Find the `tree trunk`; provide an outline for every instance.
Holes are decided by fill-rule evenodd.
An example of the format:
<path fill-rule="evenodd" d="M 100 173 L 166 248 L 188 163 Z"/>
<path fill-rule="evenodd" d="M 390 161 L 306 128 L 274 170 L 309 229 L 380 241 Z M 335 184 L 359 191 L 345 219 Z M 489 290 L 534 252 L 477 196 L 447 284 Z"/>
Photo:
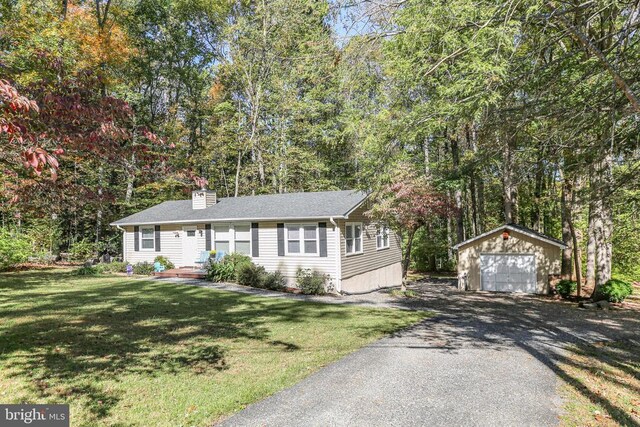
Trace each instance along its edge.
<path fill-rule="evenodd" d="M 571 210 L 569 205 L 569 201 L 572 196 L 572 189 L 570 183 L 561 171 L 563 182 L 561 196 L 561 208 L 562 230 L 562 239 L 567 247 L 563 250 L 562 254 L 561 273 L 562 279 L 568 280 L 572 280 L 572 264 L 573 242 L 571 228 Z"/>
<path fill-rule="evenodd" d="M 480 234 L 479 230 L 478 219 L 477 195 L 476 180 L 475 174 L 472 170 L 469 180 L 469 186 L 471 209 L 471 227 L 474 237 Z"/>
<path fill-rule="evenodd" d="M 454 244 L 453 239 L 453 231 L 452 220 L 449 216 L 444 220 L 446 221 L 447 243 L 447 252 L 448 260 L 452 260 L 453 258 L 453 249 L 452 249 Z"/>
<path fill-rule="evenodd" d="M 574 262 L 575 274 L 577 285 L 577 298 L 581 297 L 582 279 L 582 258 L 579 241 L 580 240 L 579 235 L 580 231 L 575 229 L 574 225 L 572 220 L 570 218 L 569 222 L 571 230 L 574 253 L 573 254 L 574 258 Z"/>
<path fill-rule="evenodd" d="M 462 203 L 462 189 L 463 183 L 460 172 L 459 161 L 459 144 L 458 137 L 454 135 L 450 140 L 451 142 L 451 148 L 452 162 L 454 173 L 457 183 L 454 194 L 457 211 L 456 209 L 456 231 L 457 243 L 464 241 L 464 213 Z"/>
<path fill-rule="evenodd" d="M 236 167 L 235 182 L 235 186 L 234 197 L 238 197 L 239 193 L 239 186 L 240 176 L 241 166 L 242 154 L 241 150 L 239 150 L 238 155 Z"/>
<path fill-rule="evenodd" d="M 593 214 L 593 208 L 594 207 L 590 206 L 588 223 L 589 222 L 588 228 L 587 243 L 587 253 L 586 266 L 585 285 L 590 288 L 595 287 L 595 256 L 596 252 L 595 237 L 594 228 L 595 230 L 595 217 Z"/>
<path fill-rule="evenodd" d="M 613 230 L 612 208 L 609 202 L 608 197 L 612 182 L 612 173 L 613 157 L 610 150 L 597 165 L 594 178 L 595 187 L 592 193 L 593 200 L 595 255 L 595 262 L 596 268 L 594 294 L 597 294 L 597 289 L 611 279 L 612 243 L 611 239 Z"/>
<path fill-rule="evenodd" d="M 429 136 L 424 138 L 423 143 L 424 166 L 425 176 L 428 178 L 432 177 L 431 176 L 430 159 L 430 150 L 429 143 L 430 145 L 431 136 Z"/>
<path fill-rule="evenodd" d="M 516 195 L 514 179 L 513 162 L 513 143 L 514 137 L 509 137 L 508 141 L 503 144 L 503 203 L 505 223 L 509 224 L 517 222 L 516 207 L 516 203 L 515 199 Z"/>
<path fill-rule="evenodd" d="M 484 229 L 485 210 L 484 205 L 484 183 L 482 179 L 481 172 L 474 168 L 472 178 L 474 190 L 472 194 L 473 199 L 471 200 L 476 202 L 475 224 L 475 228 L 474 230 L 476 236 L 482 233 Z M 472 124 L 471 129 L 471 134 L 470 145 L 474 155 L 478 155 L 478 133 L 476 124 Z"/>
<path fill-rule="evenodd" d="M 535 186 L 534 193 L 534 205 L 532 211 L 532 225 L 533 229 L 541 233 L 543 229 L 542 221 L 543 223 L 542 210 L 542 196 L 544 189 L 544 162 L 543 164 L 544 149 L 541 147 L 538 148 L 538 158 L 536 164 Z"/>
<path fill-rule="evenodd" d="M 403 282 L 401 288 L 403 291 L 407 289 L 406 288 L 404 281 L 406 279 L 408 271 L 410 264 L 412 246 L 414 237 L 417 230 L 415 229 L 409 229 L 407 239 L 407 244 L 406 248 L 402 267 L 403 273 Z"/>
<path fill-rule="evenodd" d="M 98 205 L 96 211 L 95 237 L 95 243 L 99 243 L 101 236 L 102 221 L 103 213 L 102 205 L 103 187 L 103 168 L 99 166 L 98 171 L 98 180 L 97 197 Z"/>
<path fill-rule="evenodd" d="M 134 188 L 135 176 L 135 154 L 131 154 L 131 162 L 125 162 L 125 168 L 127 176 L 127 183 L 125 197 L 124 201 L 125 205 L 130 205 L 132 197 Z"/>
<path fill-rule="evenodd" d="M 469 186 L 471 210 L 471 222 L 473 235 L 476 236 L 480 234 L 479 227 L 477 192 L 476 183 L 476 173 L 475 166 L 472 166 L 469 175 Z M 477 153 L 477 146 L 476 141 L 477 135 L 475 131 L 475 127 L 467 124 L 465 130 L 466 138 L 468 146 L 476 156 Z"/>
<path fill-rule="evenodd" d="M 484 183 L 481 177 L 478 177 L 477 186 L 478 213 L 478 220 L 477 224 L 478 226 L 477 235 L 483 233 L 485 228 L 485 210 L 484 187 Z"/>

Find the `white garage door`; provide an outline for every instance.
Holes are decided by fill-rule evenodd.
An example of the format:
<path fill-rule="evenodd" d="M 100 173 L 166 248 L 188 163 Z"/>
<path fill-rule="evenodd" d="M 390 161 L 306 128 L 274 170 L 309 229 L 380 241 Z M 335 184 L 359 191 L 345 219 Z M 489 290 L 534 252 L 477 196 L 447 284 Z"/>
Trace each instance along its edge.
<path fill-rule="evenodd" d="M 481 278 L 482 289 L 490 291 L 507 292 L 515 292 L 536 293 L 536 276 L 535 259 L 534 255 L 516 254 L 487 254 L 480 256 Z"/>

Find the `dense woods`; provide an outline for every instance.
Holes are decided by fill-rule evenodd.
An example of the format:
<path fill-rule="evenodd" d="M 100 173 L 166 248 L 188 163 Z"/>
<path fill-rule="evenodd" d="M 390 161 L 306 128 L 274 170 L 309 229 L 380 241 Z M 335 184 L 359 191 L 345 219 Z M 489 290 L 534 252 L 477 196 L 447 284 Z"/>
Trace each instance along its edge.
<path fill-rule="evenodd" d="M 108 225 L 114 219 L 168 199 L 183 198 L 204 181 L 222 197 L 282 192 L 359 188 L 381 193 L 408 176 L 433 198 L 453 203 L 448 215 L 430 215 L 411 232 L 413 267 L 426 270 L 451 268 L 455 258 L 450 246 L 506 222 L 515 222 L 563 240 L 569 245 L 563 257 L 563 275 L 583 274 L 587 282 L 602 284 L 614 274 L 640 277 L 640 82 L 640 4 L 636 1 L 597 0 L 584 2 L 532 0 L 523 2 L 391 0 L 253 0 L 93 0 L 2 0 L 0 8 L 0 214 L 3 227 L 30 236 L 33 254 L 65 251 L 79 242 L 97 244 L 100 251 L 119 252 L 119 232 Z"/>

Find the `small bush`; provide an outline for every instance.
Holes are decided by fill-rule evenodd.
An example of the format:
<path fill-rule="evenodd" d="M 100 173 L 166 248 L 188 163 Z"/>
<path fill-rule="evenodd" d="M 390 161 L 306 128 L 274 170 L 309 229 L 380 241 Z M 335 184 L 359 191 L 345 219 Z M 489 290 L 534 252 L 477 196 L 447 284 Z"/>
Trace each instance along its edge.
<path fill-rule="evenodd" d="M 577 290 L 577 282 L 569 280 L 560 280 L 556 286 L 556 290 L 564 299 L 569 298 L 569 296 Z"/>
<path fill-rule="evenodd" d="M 99 272 L 104 274 L 119 273 L 125 273 L 127 264 L 123 262 L 113 262 L 109 263 L 101 263 L 95 266 L 95 267 Z"/>
<path fill-rule="evenodd" d="M 237 280 L 240 285 L 249 286 L 257 288 L 263 287 L 263 277 L 267 274 L 263 266 L 258 266 L 252 263 L 251 263 L 249 264 L 243 264 L 238 268 L 237 273 Z"/>
<path fill-rule="evenodd" d="M 14 233 L 5 228 L 0 228 L 0 270 L 4 270 L 26 261 L 31 251 L 31 246 L 28 240 L 21 233 Z"/>
<path fill-rule="evenodd" d="M 245 255 L 237 253 L 232 253 L 225 256 L 223 259 L 218 262 L 213 262 L 213 260 L 206 262 L 203 266 L 207 271 L 207 280 L 218 282 L 225 282 L 237 280 L 237 275 L 240 268 L 247 265 L 252 265 L 251 258 Z"/>
<path fill-rule="evenodd" d="M 219 262 L 211 262 L 206 266 L 207 274 L 207 280 L 215 282 L 226 282 L 234 280 L 236 276 L 236 273 L 233 265 L 229 263 Z"/>
<path fill-rule="evenodd" d="M 72 244 L 69 251 L 70 260 L 84 262 L 93 259 L 95 256 L 95 244 L 86 240 L 82 240 Z"/>
<path fill-rule="evenodd" d="M 234 252 L 225 256 L 221 261 L 222 263 L 231 264 L 236 273 L 240 267 L 244 265 L 249 265 L 253 263 L 250 257 L 246 255 Z"/>
<path fill-rule="evenodd" d="M 297 285 L 303 294 L 309 294 L 320 295 L 326 293 L 328 279 L 329 279 L 328 275 L 319 272 L 314 270 L 304 269 L 299 269 L 296 274 Z"/>
<path fill-rule="evenodd" d="M 277 271 L 272 273 L 268 272 L 264 273 L 261 279 L 261 286 L 267 289 L 278 291 L 281 291 L 285 289 L 287 284 L 287 280 L 281 272 Z"/>
<path fill-rule="evenodd" d="M 74 276 L 75 275 L 82 276 L 95 276 L 99 274 L 100 273 L 99 269 L 93 266 L 83 266 L 73 271 Z"/>
<path fill-rule="evenodd" d="M 631 284 L 627 282 L 621 280 L 615 279 L 611 279 L 603 285 L 599 287 L 594 299 L 597 300 L 601 300 L 605 299 L 611 302 L 621 302 L 633 293 L 633 288 Z"/>
<path fill-rule="evenodd" d="M 145 261 L 146 262 L 140 262 L 133 265 L 133 273 L 137 275 L 152 275 L 154 272 L 154 268 L 153 264 Z"/>
<path fill-rule="evenodd" d="M 154 263 L 158 262 L 167 270 L 174 269 L 175 265 L 164 256 L 159 255 L 154 259 Z"/>

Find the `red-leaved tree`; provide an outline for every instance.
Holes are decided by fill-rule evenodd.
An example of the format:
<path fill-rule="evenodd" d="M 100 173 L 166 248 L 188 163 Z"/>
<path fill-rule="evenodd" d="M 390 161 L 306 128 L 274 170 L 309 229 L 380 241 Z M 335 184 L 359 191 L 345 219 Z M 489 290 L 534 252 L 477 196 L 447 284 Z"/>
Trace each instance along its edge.
<path fill-rule="evenodd" d="M 455 203 L 445 195 L 435 190 L 424 175 L 419 175 L 407 164 L 401 164 L 391 178 L 391 183 L 384 186 L 373 194 L 373 206 L 367 213 L 368 217 L 386 224 L 400 235 L 406 235 L 407 238 L 403 262 L 403 278 L 406 278 L 411 256 L 411 252 L 414 236 L 419 229 L 438 218 L 449 217 L 455 213 Z M 404 283 L 401 288 L 404 290 Z"/>
<path fill-rule="evenodd" d="M 0 159 L 0 164 L 9 170 L 13 170 L 21 165 L 25 168 L 34 171 L 37 175 L 41 175 L 44 169 L 49 168 L 53 179 L 57 178 L 58 161 L 55 156 L 63 152 L 62 148 L 55 148 L 51 154 L 42 146 L 46 144 L 53 145 L 51 141 L 41 134 L 31 129 L 31 124 L 38 117 L 40 110 L 36 102 L 20 94 L 16 88 L 7 81 L 0 79 L 0 140 L 2 144 Z"/>

